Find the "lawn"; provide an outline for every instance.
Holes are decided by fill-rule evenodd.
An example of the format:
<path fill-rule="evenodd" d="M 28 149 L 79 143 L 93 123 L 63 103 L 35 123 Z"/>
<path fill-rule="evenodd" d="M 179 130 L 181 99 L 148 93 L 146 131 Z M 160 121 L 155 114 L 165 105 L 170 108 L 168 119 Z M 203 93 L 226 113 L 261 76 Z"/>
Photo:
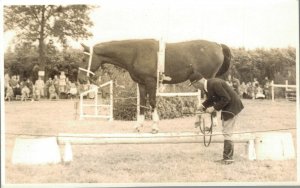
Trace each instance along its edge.
<path fill-rule="evenodd" d="M 5 178 L 7 184 L 17 184 L 22 183 L 26 184 L 47 183 L 126 183 L 130 184 L 143 183 L 191 183 L 200 184 L 206 182 L 253 182 L 264 183 L 279 182 L 283 184 L 287 182 L 293 183 L 297 181 L 296 160 L 273 161 L 269 160 L 261 161 L 249 161 L 245 153 L 245 144 L 239 143 L 235 145 L 235 163 L 228 166 L 221 165 L 213 161 L 221 158 L 223 145 L 213 142 L 209 147 L 205 147 L 201 144 L 164 144 L 142 145 L 72 145 L 73 155 L 73 162 L 68 165 L 61 164 L 51 165 L 13 165 L 11 161 L 14 143 L 18 134 L 55 135 L 62 133 L 114 133 L 131 132 L 134 122 L 126 121 L 87 120 L 81 121 L 75 118 L 74 100 L 62 100 L 60 101 L 18 102 L 5 102 L 5 125 L 6 137 L 5 149 L 6 153 Z M 290 128 L 296 128 L 296 103 L 284 100 L 273 102 L 265 100 L 243 100 L 245 108 L 240 115 L 236 127 L 236 131 L 259 131 Z M 195 131 L 194 125 L 195 117 L 187 117 L 178 119 L 166 120 L 160 120 L 160 132 L 176 132 Z M 147 121 L 141 131 L 145 132 L 151 132 L 151 122 Z M 296 129 L 291 129 L 295 147 L 296 149 Z M 221 120 L 215 131 L 219 132 L 221 128 Z M 60 146 L 62 153 L 64 146 Z"/>

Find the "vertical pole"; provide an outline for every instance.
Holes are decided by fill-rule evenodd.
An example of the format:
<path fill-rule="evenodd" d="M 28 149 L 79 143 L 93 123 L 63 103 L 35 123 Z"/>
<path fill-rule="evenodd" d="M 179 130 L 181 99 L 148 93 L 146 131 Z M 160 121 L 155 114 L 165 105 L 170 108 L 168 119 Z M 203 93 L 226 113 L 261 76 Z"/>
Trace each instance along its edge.
<path fill-rule="evenodd" d="M 140 114 L 140 96 L 139 87 L 137 83 L 137 119 Z"/>
<path fill-rule="evenodd" d="M 272 102 L 274 102 L 274 81 L 272 79 L 271 86 L 272 90 L 271 88 L 272 97 Z"/>
<path fill-rule="evenodd" d="M 201 91 L 202 90 L 198 89 L 198 96 L 197 94 L 198 102 L 199 107 L 201 104 Z"/>
<path fill-rule="evenodd" d="M 95 115 L 98 116 L 98 88 L 99 87 L 95 88 L 94 92 L 95 98 L 94 96 L 95 104 Z"/>
<path fill-rule="evenodd" d="M 80 120 L 83 120 L 83 96 L 84 95 L 80 94 Z"/>
<path fill-rule="evenodd" d="M 113 82 L 111 79 L 110 84 L 110 121 L 113 121 Z"/>
<path fill-rule="evenodd" d="M 288 97 L 287 93 L 288 89 L 288 80 L 286 80 L 285 83 L 286 87 L 285 88 L 285 98 L 287 101 Z"/>

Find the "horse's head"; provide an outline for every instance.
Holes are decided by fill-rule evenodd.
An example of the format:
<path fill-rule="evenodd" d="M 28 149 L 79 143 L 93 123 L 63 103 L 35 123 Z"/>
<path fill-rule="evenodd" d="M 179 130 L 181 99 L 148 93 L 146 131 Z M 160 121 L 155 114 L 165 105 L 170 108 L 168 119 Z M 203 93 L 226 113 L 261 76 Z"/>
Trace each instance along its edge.
<path fill-rule="evenodd" d="M 78 77 L 77 77 L 79 82 L 81 83 L 85 83 L 89 80 L 95 80 L 95 72 L 100 66 L 100 60 L 97 54 L 94 53 L 94 50 L 92 46 L 91 48 L 83 44 L 81 44 L 84 50 L 84 56 L 80 65 L 79 66 Z"/>

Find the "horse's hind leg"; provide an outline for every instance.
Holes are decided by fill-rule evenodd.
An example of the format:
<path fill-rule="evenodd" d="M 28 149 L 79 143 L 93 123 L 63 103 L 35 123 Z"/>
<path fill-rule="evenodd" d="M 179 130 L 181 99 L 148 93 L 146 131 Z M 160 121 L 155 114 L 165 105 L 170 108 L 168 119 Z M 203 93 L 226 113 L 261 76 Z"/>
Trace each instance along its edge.
<path fill-rule="evenodd" d="M 139 132 L 140 131 L 140 127 L 142 127 L 145 119 L 145 115 L 144 115 L 146 103 L 146 86 L 141 84 L 138 84 L 139 88 L 140 100 L 140 113 L 137 117 L 137 121 L 134 127 L 135 131 Z"/>

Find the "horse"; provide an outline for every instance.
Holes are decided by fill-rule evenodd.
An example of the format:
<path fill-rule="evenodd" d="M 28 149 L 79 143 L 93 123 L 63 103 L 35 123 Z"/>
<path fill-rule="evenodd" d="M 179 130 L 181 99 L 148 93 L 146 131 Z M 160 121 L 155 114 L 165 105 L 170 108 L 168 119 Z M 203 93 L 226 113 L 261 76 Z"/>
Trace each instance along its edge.
<path fill-rule="evenodd" d="M 112 64 L 128 71 L 130 76 L 139 86 L 140 98 L 140 114 L 137 118 L 137 122 L 134 128 L 139 131 L 145 119 L 144 113 L 146 104 L 147 96 L 148 96 L 152 117 L 152 133 L 156 133 L 159 131 L 158 124 L 159 118 L 156 107 L 157 73 L 157 63 L 158 57 L 157 53 L 159 49 L 159 41 L 152 39 L 136 39 L 132 40 L 115 41 L 100 43 L 91 48 L 83 44 L 84 52 L 90 56 L 84 56 L 83 61 L 85 68 L 81 68 L 81 70 L 86 70 L 78 72 L 78 80 L 81 82 L 89 79 L 93 79 L 93 76 L 89 77 L 86 76 L 92 74 L 104 64 Z M 164 74 L 167 79 L 162 80 L 162 84 L 176 84 L 189 80 L 191 81 L 200 79 L 204 77 L 207 79 L 220 76 L 226 73 L 230 66 L 231 52 L 228 46 L 214 42 L 203 40 L 194 40 L 192 41 L 188 41 L 176 43 L 166 43 L 165 48 L 165 70 Z"/>

